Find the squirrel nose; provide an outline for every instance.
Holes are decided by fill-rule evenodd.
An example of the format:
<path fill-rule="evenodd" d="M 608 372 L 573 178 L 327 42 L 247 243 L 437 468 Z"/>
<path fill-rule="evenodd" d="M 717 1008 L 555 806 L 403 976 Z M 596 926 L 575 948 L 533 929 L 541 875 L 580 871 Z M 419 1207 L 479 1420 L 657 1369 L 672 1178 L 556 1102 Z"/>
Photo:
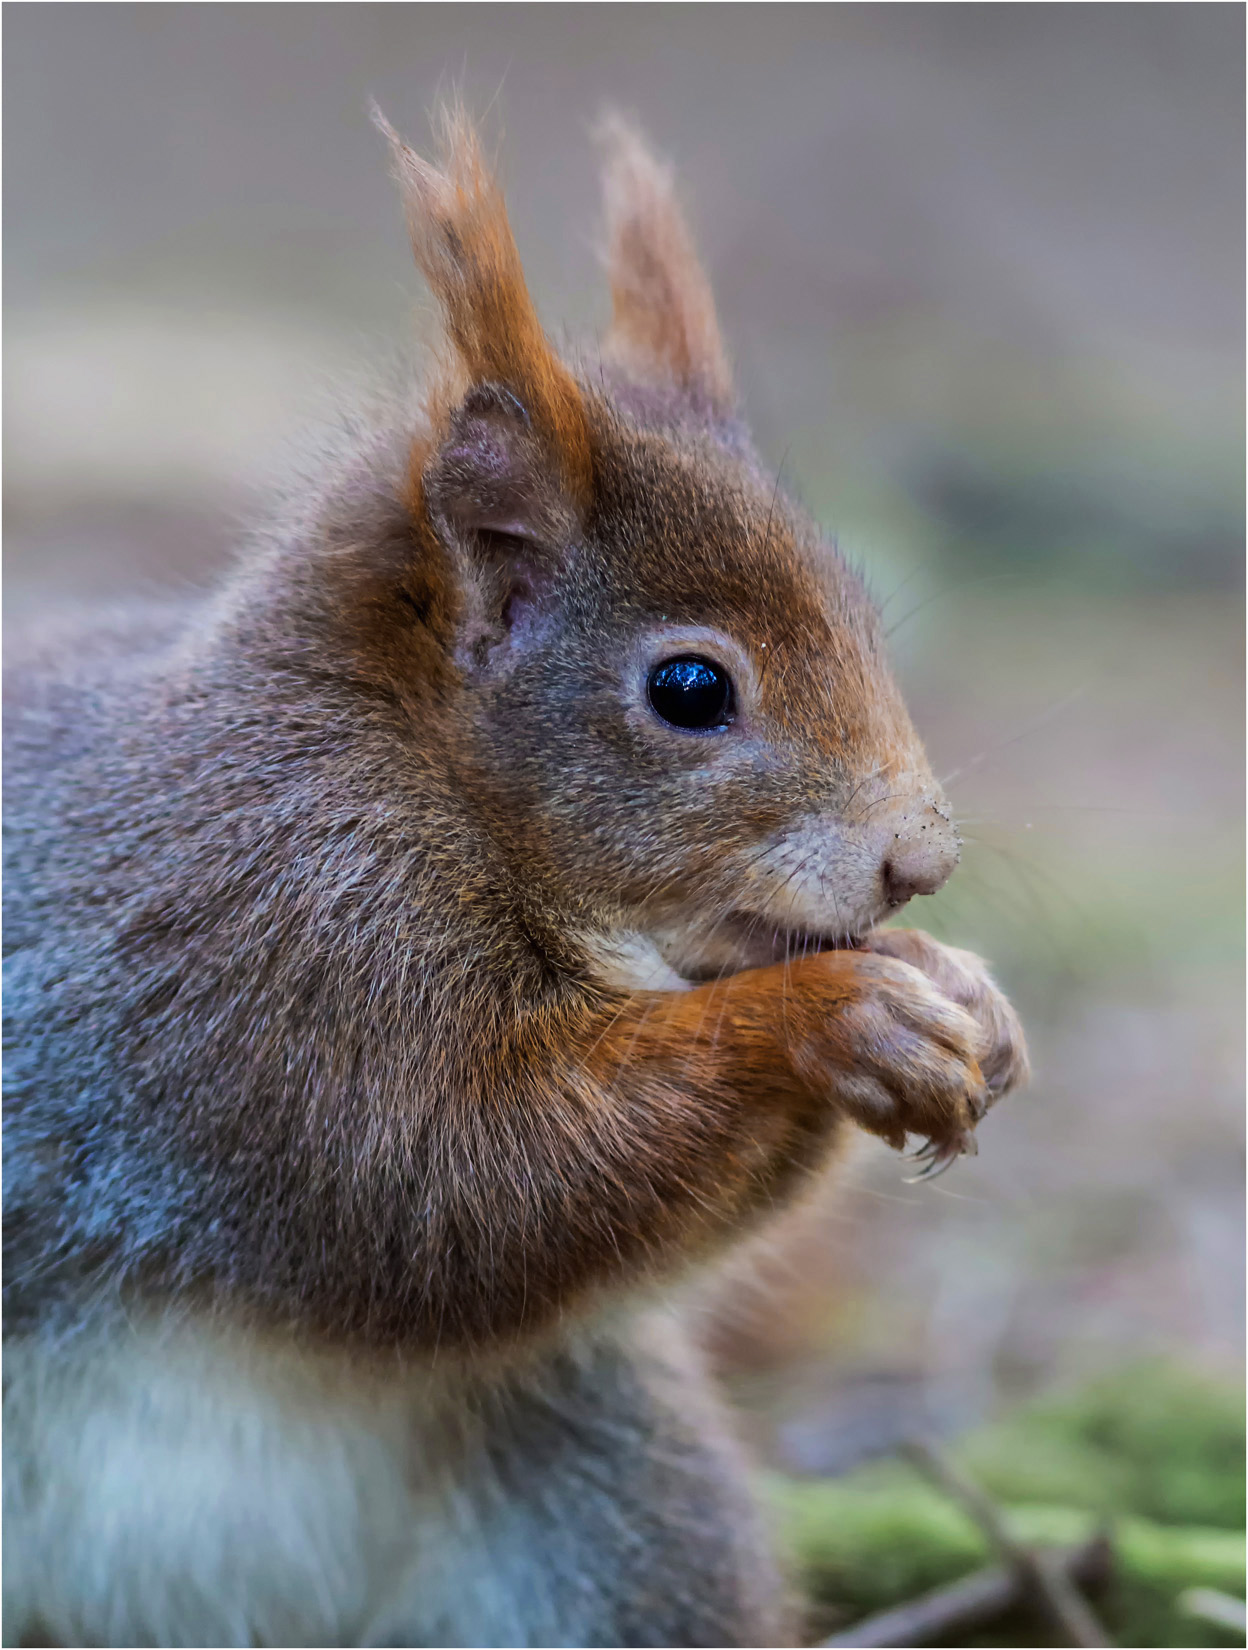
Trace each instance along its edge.
<path fill-rule="evenodd" d="M 882 867 L 884 896 L 892 907 L 900 907 L 915 896 L 935 893 L 942 887 L 958 864 L 960 856 L 960 838 L 946 814 L 933 806 L 916 815 L 903 816 L 894 829 L 892 842 L 886 849 Z"/>

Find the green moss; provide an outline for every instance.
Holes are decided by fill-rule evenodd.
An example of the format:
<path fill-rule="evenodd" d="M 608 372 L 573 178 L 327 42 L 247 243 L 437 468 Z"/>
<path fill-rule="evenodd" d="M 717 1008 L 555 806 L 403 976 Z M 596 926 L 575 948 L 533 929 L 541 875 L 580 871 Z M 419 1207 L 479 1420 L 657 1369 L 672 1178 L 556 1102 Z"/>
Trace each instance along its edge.
<path fill-rule="evenodd" d="M 1038 1405 L 967 1440 L 959 1454 L 963 1462 L 991 1492 L 1006 1500 L 1057 1501 L 1107 1514 L 1134 1513 L 1159 1522 L 1243 1530 L 1245 1519 L 1245 1423 L 1243 1393 L 1163 1364 L 1149 1364 L 1097 1383 L 1072 1396 Z"/>
<path fill-rule="evenodd" d="M 1147 1365 L 1063 1399 L 1035 1406 L 964 1441 L 955 1453 L 1003 1505 L 1021 1539 L 1055 1545 L 1075 1544 L 1108 1524 L 1116 1555 L 1116 1577 L 1096 1605 L 1116 1643 L 1139 1646 L 1214 1646 L 1231 1642 L 1230 1634 L 1182 1614 L 1177 1599 L 1188 1588 L 1206 1586 L 1244 1597 L 1244 1419 L 1240 1394 L 1170 1368 Z M 821 1630 L 886 1608 L 964 1575 L 992 1559 L 982 1537 L 968 1517 L 901 1462 L 883 1462 L 833 1481 L 796 1481 L 773 1475 L 763 1483 L 786 1549 L 810 1598 Z M 1019 1612 L 986 1635 L 960 1639 L 958 1644 L 1025 1645 L 1047 1643 L 1045 1626 Z"/>
<path fill-rule="evenodd" d="M 1234 1635 L 1214 1625 L 1196 1620 L 1176 1608 L 1179 1595 L 1189 1587 L 1208 1586 L 1242 1599 L 1245 1589 L 1243 1532 L 1150 1524 L 1143 1520 L 1125 1520 L 1116 1532 L 1121 1574 L 1103 1604 L 1103 1618 L 1121 1645 L 1214 1646 L 1234 1643 Z"/>
<path fill-rule="evenodd" d="M 885 1466 L 863 1470 L 843 1480 L 810 1483 L 771 1479 L 767 1485 L 768 1497 L 779 1518 L 783 1545 L 812 1597 L 852 1619 L 932 1588 L 984 1562 L 984 1547 L 978 1531 L 959 1510 L 900 1467 Z"/>

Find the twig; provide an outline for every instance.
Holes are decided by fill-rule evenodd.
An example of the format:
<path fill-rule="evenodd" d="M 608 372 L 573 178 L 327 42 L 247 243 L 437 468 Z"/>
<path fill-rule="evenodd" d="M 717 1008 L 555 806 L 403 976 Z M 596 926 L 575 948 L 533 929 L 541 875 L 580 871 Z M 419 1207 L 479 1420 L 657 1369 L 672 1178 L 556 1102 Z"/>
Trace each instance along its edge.
<path fill-rule="evenodd" d="M 891 1609 L 874 1615 L 821 1642 L 820 1650 L 884 1650 L 888 1647 L 920 1647 L 954 1632 L 968 1632 L 988 1624 L 1027 1599 L 1015 1568 L 996 1564 Z M 1100 1534 L 1079 1546 L 1048 1554 L 1070 1579 L 1089 1587 L 1101 1586 L 1108 1578 L 1111 1555 L 1107 1537 Z"/>
<path fill-rule="evenodd" d="M 1049 1563 L 1016 1539 L 999 1507 L 974 1481 L 965 1476 L 944 1452 L 929 1442 L 915 1440 L 903 1446 L 904 1453 L 927 1478 L 959 1504 L 979 1526 L 989 1543 L 1015 1574 L 1021 1590 L 1048 1619 L 1067 1645 L 1098 1650 L 1112 1643 L 1063 1566 Z"/>
<path fill-rule="evenodd" d="M 1248 1625 L 1248 1611 L 1245 1601 L 1215 1589 L 1197 1587 L 1185 1591 L 1179 1596 L 1178 1606 L 1185 1614 L 1220 1626 L 1242 1638 Z"/>

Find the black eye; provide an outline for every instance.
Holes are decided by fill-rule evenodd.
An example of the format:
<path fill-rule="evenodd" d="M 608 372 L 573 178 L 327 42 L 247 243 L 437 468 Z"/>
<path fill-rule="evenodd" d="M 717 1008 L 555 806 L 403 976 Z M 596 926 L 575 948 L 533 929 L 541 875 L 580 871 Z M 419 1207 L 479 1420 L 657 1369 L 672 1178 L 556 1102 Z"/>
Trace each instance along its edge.
<path fill-rule="evenodd" d="M 732 681 L 723 669 L 709 660 L 697 657 L 679 657 L 656 666 L 649 676 L 647 690 L 651 706 L 663 720 L 676 727 L 688 730 L 706 730 L 725 727 L 734 719 L 735 707 Z"/>

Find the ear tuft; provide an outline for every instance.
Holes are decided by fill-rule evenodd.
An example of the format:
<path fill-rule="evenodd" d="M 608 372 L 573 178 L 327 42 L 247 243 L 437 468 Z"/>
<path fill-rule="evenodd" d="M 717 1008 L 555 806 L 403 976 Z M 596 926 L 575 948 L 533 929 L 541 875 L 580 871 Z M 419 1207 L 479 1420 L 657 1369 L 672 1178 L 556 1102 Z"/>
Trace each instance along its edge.
<path fill-rule="evenodd" d="M 372 118 L 390 144 L 393 171 L 400 186 L 415 258 L 442 310 L 453 354 L 443 407 L 434 410 L 445 420 L 475 386 L 490 384 L 498 394 L 511 394 L 522 405 L 571 499 L 582 509 L 587 506 L 592 483 L 592 453 L 588 424 L 579 390 L 544 333 L 529 295 L 501 191 L 483 156 L 478 135 L 461 107 L 446 108 L 439 118 L 440 165 L 435 166 L 410 150 L 376 107 Z"/>
<path fill-rule="evenodd" d="M 711 290 L 676 197 L 671 169 L 655 156 L 638 130 L 613 111 L 602 118 L 595 135 L 605 153 L 604 186 L 607 232 L 606 260 L 614 313 L 604 346 L 625 368 L 653 381 L 673 383 L 725 414 L 733 408 L 734 393 Z"/>

